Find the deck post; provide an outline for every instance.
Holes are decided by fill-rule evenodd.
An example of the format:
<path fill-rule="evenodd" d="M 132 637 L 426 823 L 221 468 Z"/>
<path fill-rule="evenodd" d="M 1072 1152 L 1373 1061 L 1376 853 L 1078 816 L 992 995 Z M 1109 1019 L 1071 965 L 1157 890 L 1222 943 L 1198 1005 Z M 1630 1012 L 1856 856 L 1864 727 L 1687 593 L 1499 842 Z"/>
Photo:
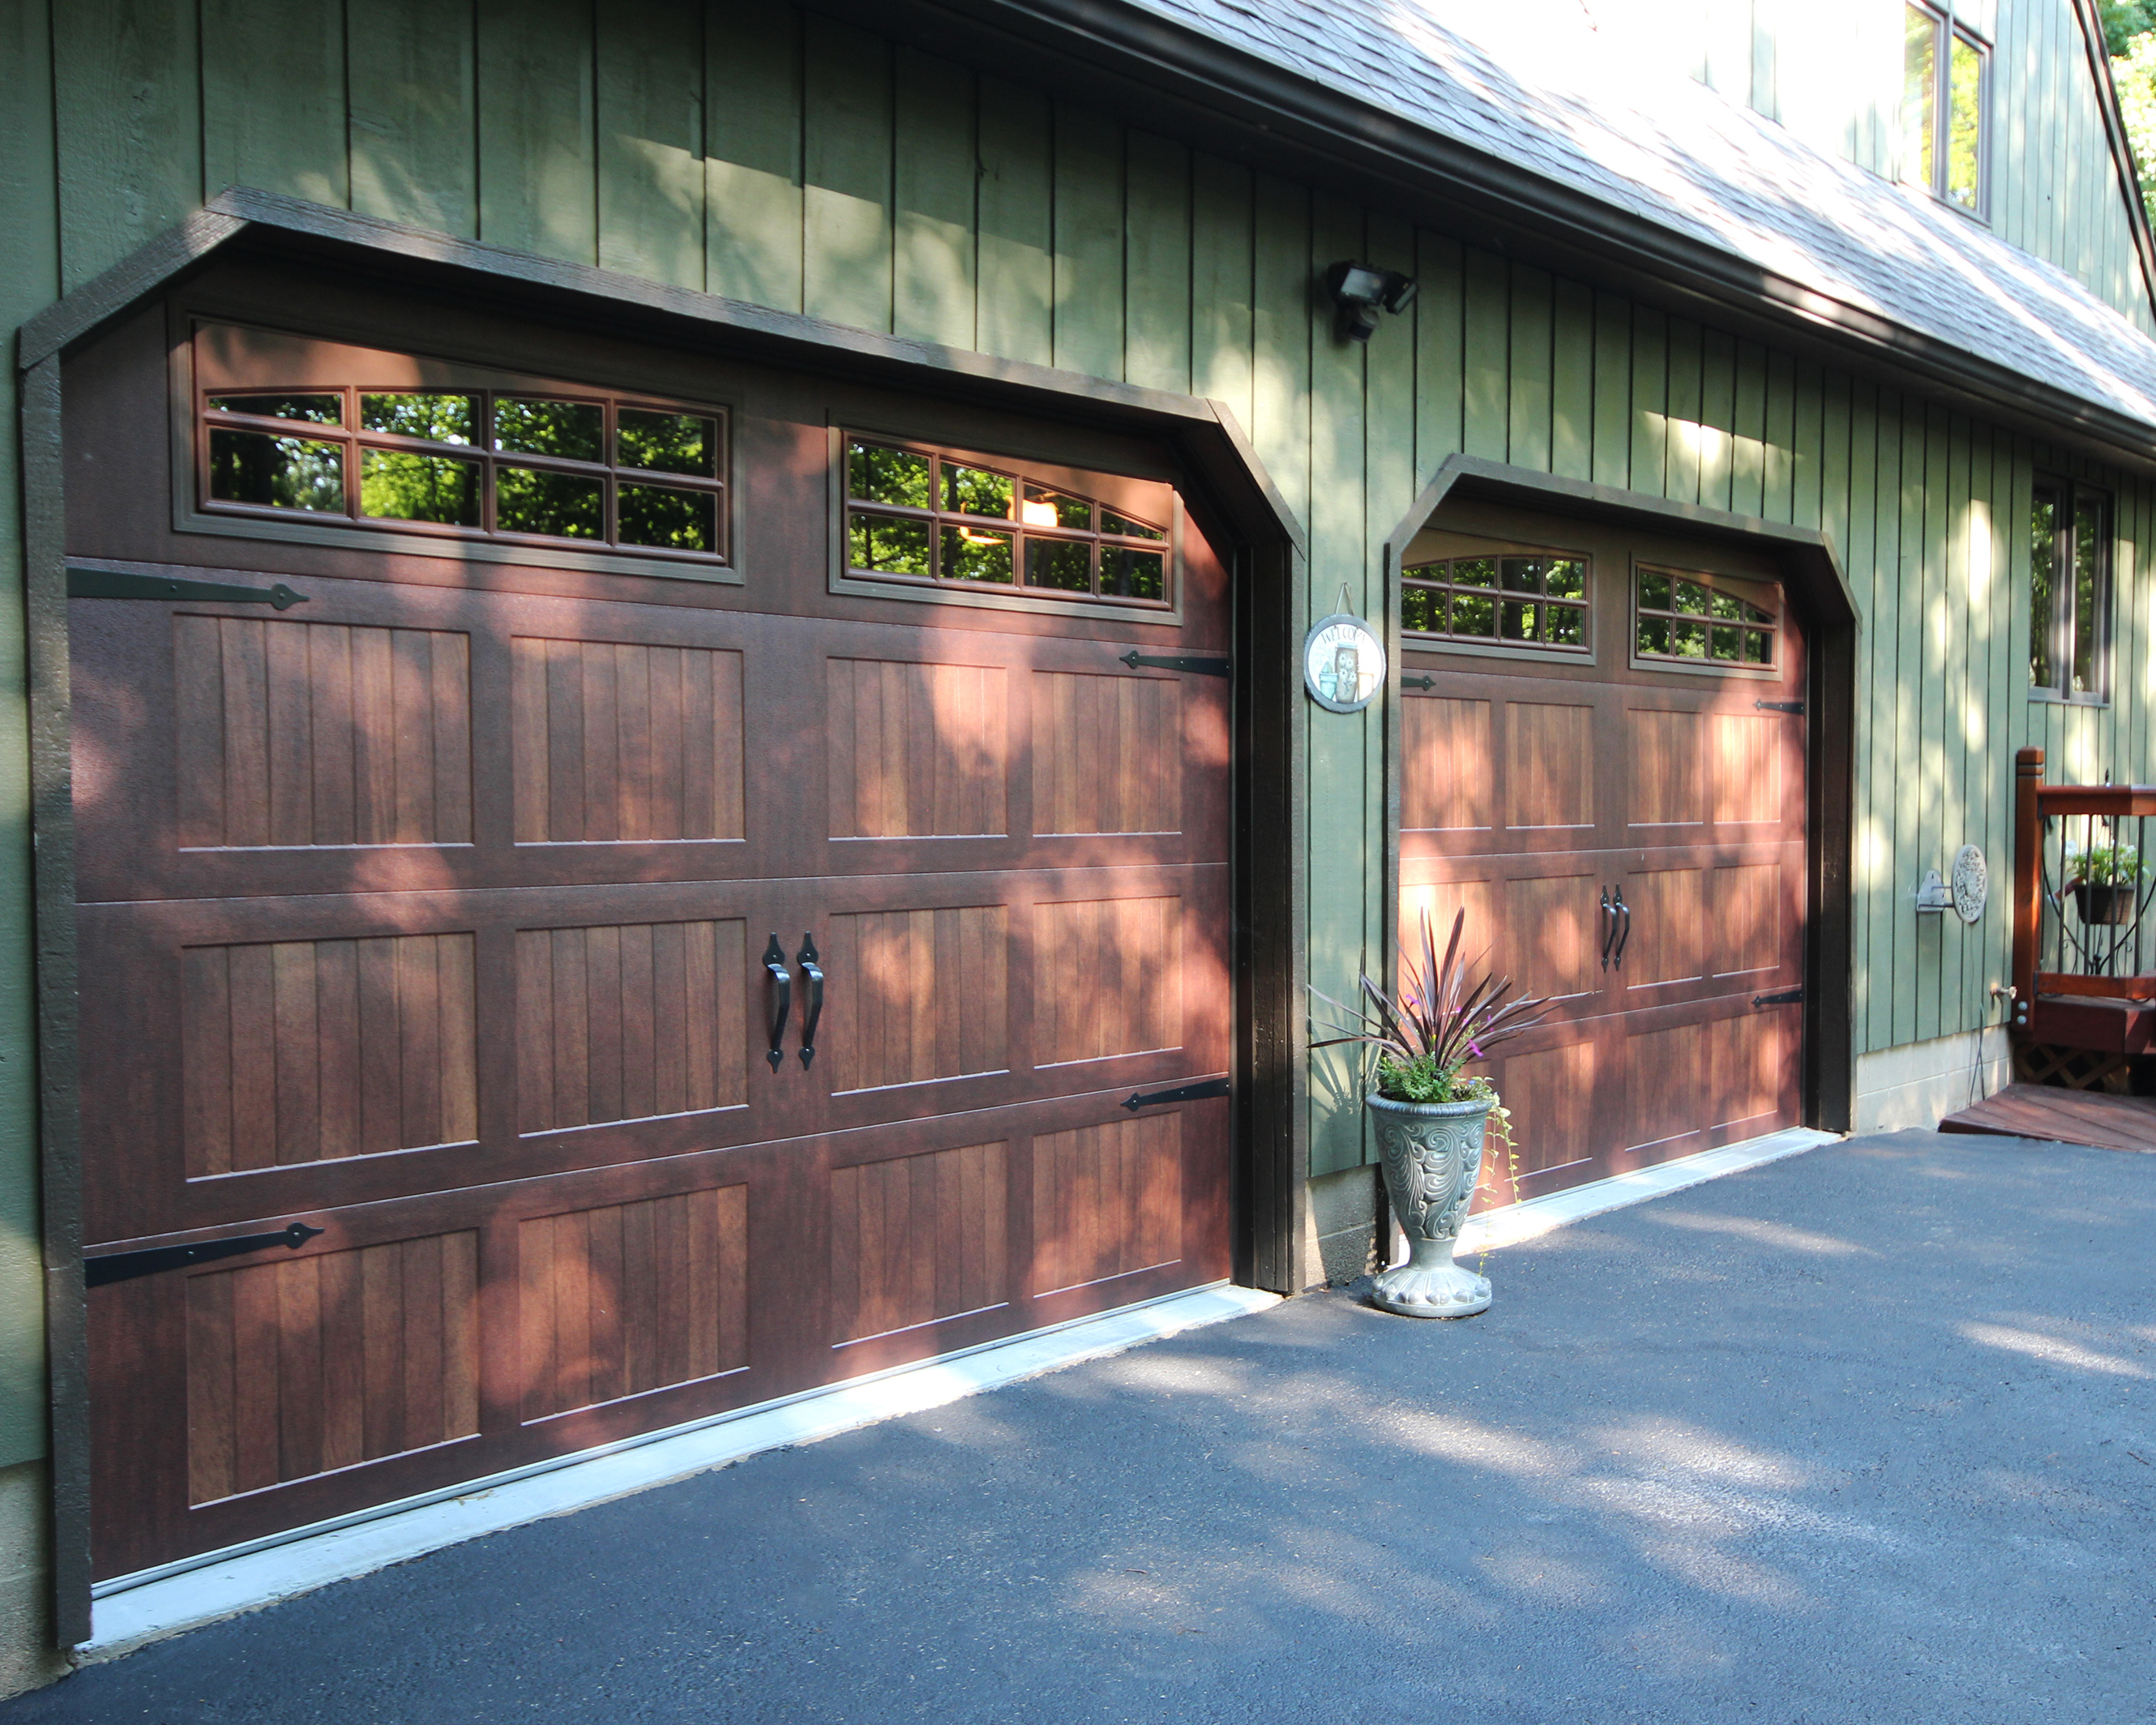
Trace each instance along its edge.
<path fill-rule="evenodd" d="M 2017 752 L 2015 781 L 2015 828 L 2012 913 L 2011 977 L 2014 991 L 2010 1031 L 2015 1040 L 2031 1040 L 2041 910 L 2039 900 L 2041 826 L 2038 793 L 2043 781 L 2045 752 L 2040 747 L 2025 747 Z"/>

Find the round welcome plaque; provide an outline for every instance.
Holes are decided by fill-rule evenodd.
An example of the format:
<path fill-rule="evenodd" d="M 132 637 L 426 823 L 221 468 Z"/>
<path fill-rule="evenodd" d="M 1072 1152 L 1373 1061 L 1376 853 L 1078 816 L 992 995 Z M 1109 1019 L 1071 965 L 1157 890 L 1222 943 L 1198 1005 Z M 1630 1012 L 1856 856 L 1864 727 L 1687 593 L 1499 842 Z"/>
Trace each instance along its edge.
<path fill-rule="evenodd" d="M 1973 845 L 1964 845 L 1956 854 L 1951 870 L 1951 892 L 1955 911 L 1966 924 L 1974 924 L 1983 917 L 1988 897 L 1988 866 L 1982 850 Z"/>
<path fill-rule="evenodd" d="M 1386 658 L 1382 643 L 1366 622 L 1350 614 L 1338 612 L 1313 623 L 1306 636 L 1303 654 L 1306 685 L 1312 697 L 1329 711 L 1342 713 L 1358 712 L 1373 699 L 1386 677 Z"/>

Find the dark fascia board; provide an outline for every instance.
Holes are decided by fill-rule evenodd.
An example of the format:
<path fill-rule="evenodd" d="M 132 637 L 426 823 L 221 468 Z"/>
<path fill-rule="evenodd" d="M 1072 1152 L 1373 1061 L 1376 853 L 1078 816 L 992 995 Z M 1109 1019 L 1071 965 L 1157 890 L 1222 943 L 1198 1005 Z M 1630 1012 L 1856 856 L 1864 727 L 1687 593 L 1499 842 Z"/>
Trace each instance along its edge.
<path fill-rule="evenodd" d="M 837 372 L 854 380 L 916 388 L 930 374 L 947 391 L 992 406 L 1039 405 L 1049 399 L 1070 418 L 1157 437 L 1166 429 L 1202 481 L 1248 531 L 1253 519 L 1304 554 L 1306 536 L 1226 403 L 858 329 L 585 265 L 525 254 L 254 189 L 231 187 L 164 234 L 26 322 L 18 333 L 18 364 L 23 371 L 80 342 L 146 295 L 233 247 L 301 258 L 335 252 L 348 264 L 355 253 L 379 264 L 439 275 L 448 285 L 480 278 L 490 299 L 517 299 L 538 310 L 602 303 L 612 320 L 668 338 L 719 345 L 739 357 Z"/>
<path fill-rule="evenodd" d="M 1071 61 L 1208 117 L 1202 141 L 1235 157 L 1270 160 L 1304 174 L 1327 162 L 1417 204 L 1445 208 L 1478 221 L 1477 244 L 1558 260 L 1578 273 L 1677 304 L 1687 315 L 1731 320 L 1840 366 L 1863 365 L 1881 382 L 1927 393 L 1943 403 L 2062 440 L 2143 473 L 2156 473 L 2156 426 L 2100 406 L 1666 228 L 1120 0 L 820 0 L 820 8 L 932 50 L 1045 78 Z"/>
<path fill-rule="evenodd" d="M 1449 457 L 1394 530 L 1388 546 L 1394 573 L 1408 545 L 1443 503 L 1453 496 L 1634 522 L 1770 547 L 1804 578 L 1807 594 L 1822 624 L 1861 627 L 1862 614 L 1830 536 L 1822 531 L 1530 470 L 1457 453 Z"/>
<path fill-rule="evenodd" d="M 2144 292 L 2156 314 L 2156 239 L 2153 239 L 2148 212 L 2140 195 L 2140 182 L 2129 137 L 2124 124 L 2102 21 L 2093 0 L 2072 0 L 2097 92 L 2109 147 L 2132 233 Z"/>

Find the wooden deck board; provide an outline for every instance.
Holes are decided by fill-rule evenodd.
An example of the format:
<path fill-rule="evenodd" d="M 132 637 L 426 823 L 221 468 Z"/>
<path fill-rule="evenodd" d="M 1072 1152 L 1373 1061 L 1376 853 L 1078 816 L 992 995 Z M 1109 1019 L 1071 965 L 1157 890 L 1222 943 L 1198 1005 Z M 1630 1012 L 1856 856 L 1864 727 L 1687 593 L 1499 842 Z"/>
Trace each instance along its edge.
<path fill-rule="evenodd" d="M 2156 1099 L 2114 1096 L 2107 1093 L 2018 1083 L 2010 1085 L 1991 1097 L 1945 1117 L 1938 1128 L 1943 1132 L 2000 1135 L 2156 1154 Z"/>

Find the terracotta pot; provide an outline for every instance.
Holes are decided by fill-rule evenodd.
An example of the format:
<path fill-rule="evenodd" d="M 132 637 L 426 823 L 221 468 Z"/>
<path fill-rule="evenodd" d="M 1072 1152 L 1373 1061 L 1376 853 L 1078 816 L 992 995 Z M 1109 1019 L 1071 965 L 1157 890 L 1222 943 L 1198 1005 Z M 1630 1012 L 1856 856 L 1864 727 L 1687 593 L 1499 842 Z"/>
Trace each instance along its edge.
<path fill-rule="evenodd" d="M 1382 1271 L 1375 1279 L 1370 1298 L 1383 1309 L 1416 1317 L 1461 1317 L 1481 1312 L 1491 1303 L 1489 1280 L 1452 1262 L 1457 1235 L 1479 1180 L 1491 1099 L 1423 1104 L 1395 1101 L 1373 1094 L 1366 1098 L 1382 1154 L 1382 1165 L 1391 1209 L 1408 1239 L 1410 1256 L 1404 1265 Z"/>

